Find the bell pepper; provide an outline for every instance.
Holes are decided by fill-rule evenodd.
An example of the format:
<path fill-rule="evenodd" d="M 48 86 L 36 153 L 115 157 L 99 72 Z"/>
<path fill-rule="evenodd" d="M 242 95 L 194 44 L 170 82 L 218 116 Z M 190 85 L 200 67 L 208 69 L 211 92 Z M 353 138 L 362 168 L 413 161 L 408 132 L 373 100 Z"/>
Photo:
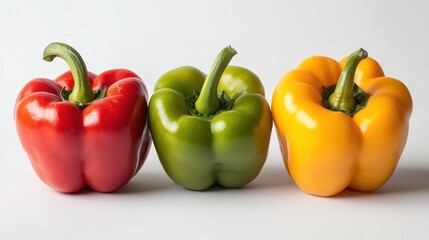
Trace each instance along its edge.
<path fill-rule="evenodd" d="M 398 80 L 385 76 L 381 66 L 373 59 L 368 57 L 366 50 L 360 49 L 352 54 L 340 63 L 330 58 L 317 56 L 306 59 L 295 69 L 285 75 L 275 89 L 272 100 L 272 111 L 284 162 L 290 176 L 302 190 L 312 195 L 325 196 L 335 195 L 348 187 L 361 191 L 372 191 L 382 186 L 393 174 L 406 143 L 412 109 L 412 98 L 406 86 Z"/>
<path fill-rule="evenodd" d="M 182 67 L 169 71 L 159 78 L 149 104 L 149 124 L 154 144 L 163 168 L 172 180 L 183 187 L 194 190 L 206 190 L 216 183 L 221 186 L 229 188 L 235 188 L 247 184 L 257 177 L 266 160 L 272 127 L 271 113 L 267 102 L 264 97 L 264 88 L 259 78 L 253 72 L 241 67 L 228 65 L 236 51 L 230 47 L 226 47 L 221 51 L 207 76 L 197 69 L 189 66 Z"/>
<path fill-rule="evenodd" d="M 57 56 L 64 59 L 68 64 L 71 70 L 61 75 L 53 81 L 45 78 L 37 78 L 27 83 L 18 95 L 15 106 L 15 116 L 16 128 L 22 145 L 28 156 L 35 171 L 42 181 L 57 191 L 69 193 L 79 191 L 87 186 L 95 191 L 106 192 L 112 192 L 122 187 L 139 171 L 147 156 L 151 142 L 150 134 L 147 125 L 147 90 L 142 80 L 134 73 L 125 69 L 108 70 L 97 76 L 87 71 L 85 64 L 77 51 L 68 45 L 60 43 L 52 43 L 45 48 L 43 58 L 47 61 L 51 61 Z"/>

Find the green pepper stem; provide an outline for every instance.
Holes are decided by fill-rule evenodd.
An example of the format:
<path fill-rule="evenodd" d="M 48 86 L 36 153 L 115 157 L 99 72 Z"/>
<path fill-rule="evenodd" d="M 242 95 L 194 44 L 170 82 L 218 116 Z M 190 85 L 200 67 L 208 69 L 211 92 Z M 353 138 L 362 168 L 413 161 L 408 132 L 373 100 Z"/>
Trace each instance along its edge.
<path fill-rule="evenodd" d="M 220 108 L 221 104 L 218 98 L 217 89 L 219 81 L 223 73 L 233 57 L 237 53 L 231 46 L 227 46 L 221 51 L 215 60 L 213 64 L 211 69 L 208 74 L 203 85 L 200 95 L 195 103 L 195 107 L 197 111 L 203 114 L 208 115 L 212 115 L 216 113 Z"/>
<path fill-rule="evenodd" d="M 55 57 L 59 57 L 65 60 L 69 66 L 74 80 L 74 86 L 72 91 L 68 97 L 68 100 L 78 105 L 83 105 L 87 104 L 95 99 L 95 95 L 91 87 L 89 82 L 87 69 L 85 64 L 81 56 L 75 49 L 68 45 L 63 43 L 54 42 L 48 45 L 45 49 L 43 53 L 43 58 L 45 61 L 52 62 Z"/>
<path fill-rule="evenodd" d="M 368 57 L 368 53 L 362 48 L 352 53 L 350 56 L 349 56 L 343 69 L 341 73 L 334 92 L 330 95 L 329 100 L 330 105 L 333 110 L 346 112 L 355 110 L 356 106 L 356 101 L 353 96 L 354 86 L 354 76 L 358 65 L 360 61 Z"/>

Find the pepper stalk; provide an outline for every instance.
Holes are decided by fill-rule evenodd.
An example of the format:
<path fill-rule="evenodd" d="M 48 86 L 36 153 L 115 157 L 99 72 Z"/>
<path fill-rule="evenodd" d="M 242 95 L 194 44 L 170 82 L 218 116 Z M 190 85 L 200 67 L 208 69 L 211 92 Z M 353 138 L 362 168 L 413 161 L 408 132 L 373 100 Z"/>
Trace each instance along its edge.
<path fill-rule="evenodd" d="M 332 110 L 340 111 L 348 113 L 349 112 L 355 112 L 357 104 L 355 97 L 354 91 L 355 87 L 354 78 L 357 67 L 360 61 L 368 57 L 368 53 L 364 49 L 360 48 L 360 49 L 354 52 L 349 56 L 341 73 L 337 84 L 333 93 L 329 97 L 329 103 Z"/>
<path fill-rule="evenodd" d="M 85 64 L 81 56 L 75 49 L 68 45 L 63 43 L 55 42 L 48 45 L 45 49 L 43 54 L 43 58 L 45 61 L 52 62 L 55 57 L 59 57 L 66 61 L 70 68 L 74 81 L 74 86 L 71 93 L 67 94 L 67 100 L 75 104 L 80 106 L 84 106 L 95 100 L 96 98 L 100 98 L 100 96 L 96 96 L 90 85 L 87 69 Z"/>
<path fill-rule="evenodd" d="M 217 89 L 219 81 L 223 73 L 233 57 L 233 56 L 237 54 L 236 50 L 231 47 L 232 46 L 227 46 L 221 51 L 215 60 L 206 78 L 199 96 L 195 103 L 195 109 L 199 112 L 205 115 L 213 115 L 221 108 L 221 104 L 218 95 Z"/>

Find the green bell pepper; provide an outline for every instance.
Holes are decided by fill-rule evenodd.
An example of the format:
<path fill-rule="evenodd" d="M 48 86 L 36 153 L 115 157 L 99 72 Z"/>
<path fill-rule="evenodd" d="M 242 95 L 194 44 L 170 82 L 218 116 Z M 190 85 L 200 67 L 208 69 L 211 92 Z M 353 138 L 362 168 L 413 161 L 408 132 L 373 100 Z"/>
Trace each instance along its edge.
<path fill-rule="evenodd" d="M 237 52 L 229 46 L 221 51 L 207 77 L 196 68 L 188 66 L 178 68 L 165 73 L 157 82 L 149 104 L 149 122 L 154 144 L 162 165 L 169 177 L 178 184 L 186 188 L 196 190 L 203 190 L 209 188 L 216 183 L 224 187 L 231 188 L 241 187 L 256 178 L 263 166 L 267 156 L 272 126 L 271 112 L 268 104 L 264 97 L 264 88 L 259 78 L 252 72 L 244 68 L 236 66 L 228 66 L 229 62 Z"/>

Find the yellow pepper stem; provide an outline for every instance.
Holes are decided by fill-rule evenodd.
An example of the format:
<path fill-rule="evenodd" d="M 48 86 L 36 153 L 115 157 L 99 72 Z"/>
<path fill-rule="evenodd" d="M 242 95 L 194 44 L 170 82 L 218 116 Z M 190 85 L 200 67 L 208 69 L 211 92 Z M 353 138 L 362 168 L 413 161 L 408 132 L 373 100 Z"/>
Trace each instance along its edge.
<path fill-rule="evenodd" d="M 332 110 L 340 111 L 345 112 L 353 112 L 356 108 L 357 104 L 354 95 L 354 90 L 355 86 L 354 81 L 354 76 L 358 65 L 360 61 L 368 57 L 368 53 L 362 48 L 352 53 L 350 56 L 349 56 L 343 69 L 341 73 L 334 92 L 329 96 L 329 103 Z"/>

